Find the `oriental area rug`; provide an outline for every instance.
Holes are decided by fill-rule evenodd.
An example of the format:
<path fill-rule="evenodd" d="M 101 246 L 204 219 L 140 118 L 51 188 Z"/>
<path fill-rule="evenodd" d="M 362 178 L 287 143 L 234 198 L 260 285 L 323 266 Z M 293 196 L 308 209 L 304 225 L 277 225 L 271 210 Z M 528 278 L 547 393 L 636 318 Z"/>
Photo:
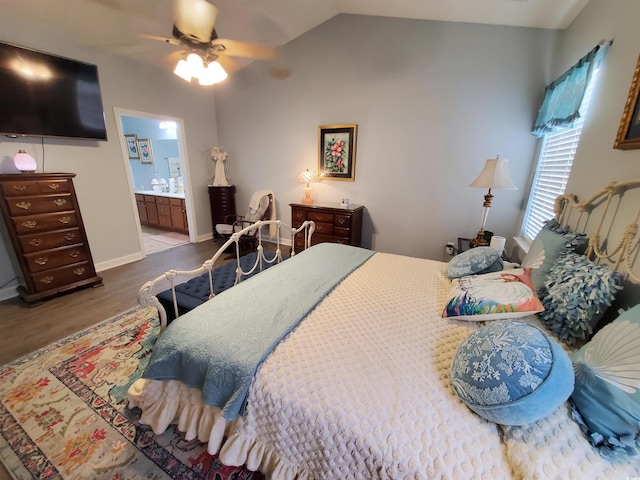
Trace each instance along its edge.
<path fill-rule="evenodd" d="M 127 409 L 127 389 L 142 374 L 159 330 L 157 311 L 151 307 L 137 307 L 72 336 L 30 354 L 0 368 L 0 461 L 15 479 L 208 479 L 212 480 L 263 479 L 262 474 L 239 467 L 227 467 L 206 452 L 206 446 L 196 440 L 187 442 L 177 430 L 170 428 L 162 435 L 154 435 L 150 428 L 138 423 L 139 409 Z"/>

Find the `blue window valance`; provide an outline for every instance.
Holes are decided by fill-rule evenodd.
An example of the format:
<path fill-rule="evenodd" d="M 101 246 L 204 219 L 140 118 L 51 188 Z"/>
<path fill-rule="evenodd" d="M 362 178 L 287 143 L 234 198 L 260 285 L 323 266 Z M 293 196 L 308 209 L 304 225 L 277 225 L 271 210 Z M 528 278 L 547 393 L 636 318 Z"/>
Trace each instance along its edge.
<path fill-rule="evenodd" d="M 595 66 L 600 60 L 600 52 L 606 50 L 606 44 L 597 46 L 581 59 L 565 73 L 545 88 L 543 102 L 539 110 L 538 116 L 531 133 L 536 137 L 541 137 L 548 133 L 556 131 L 563 128 L 572 127 L 574 123 L 580 116 L 579 110 L 587 87 L 590 81 Z"/>

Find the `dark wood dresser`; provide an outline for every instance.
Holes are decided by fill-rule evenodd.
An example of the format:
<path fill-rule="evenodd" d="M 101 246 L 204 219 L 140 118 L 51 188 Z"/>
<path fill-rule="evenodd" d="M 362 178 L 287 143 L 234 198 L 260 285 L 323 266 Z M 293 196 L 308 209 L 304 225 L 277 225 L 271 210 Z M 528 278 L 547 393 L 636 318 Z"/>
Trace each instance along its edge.
<path fill-rule="evenodd" d="M 26 302 L 34 302 L 59 293 L 86 286 L 95 286 L 102 285 L 102 278 L 97 275 L 87 239 L 73 184 L 74 174 L 65 173 L 39 174 L 0 174 L 0 193 L 2 198 L 0 206 L 5 224 L 22 273 L 24 285 L 18 287 L 19 294 Z"/>
<path fill-rule="evenodd" d="M 306 220 L 314 220 L 316 227 L 312 240 L 312 245 L 325 242 L 346 244 L 356 246 L 361 246 L 362 223 L 364 207 L 352 204 L 347 207 L 343 207 L 336 203 L 316 203 L 309 205 L 291 203 L 291 209 L 292 227 L 297 228 Z M 300 234 L 295 237 L 295 245 L 296 251 L 304 247 L 304 240 Z"/>
<path fill-rule="evenodd" d="M 228 216 L 236 216 L 235 197 L 235 186 L 231 185 L 229 186 L 208 186 L 211 210 L 212 226 L 214 239 L 219 237 L 214 226 L 221 223 L 228 223 L 225 218 Z"/>

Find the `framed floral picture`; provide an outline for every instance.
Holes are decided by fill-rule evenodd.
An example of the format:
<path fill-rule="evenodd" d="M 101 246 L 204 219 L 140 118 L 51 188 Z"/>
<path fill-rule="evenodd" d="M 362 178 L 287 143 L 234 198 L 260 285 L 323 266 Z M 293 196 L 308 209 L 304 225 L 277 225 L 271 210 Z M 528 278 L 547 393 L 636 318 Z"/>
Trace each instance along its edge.
<path fill-rule="evenodd" d="M 640 99 L 639 95 L 640 87 L 640 56 L 637 61 L 631 84 L 630 89 L 614 144 L 614 148 L 623 150 L 636 149 L 640 149 Z"/>
<path fill-rule="evenodd" d="M 141 163 L 146 164 L 153 164 L 153 156 L 152 151 L 151 140 L 147 139 L 140 139 L 136 142 L 138 143 L 138 147 Z"/>
<path fill-rule="evenodd" d="M 133 134 L 128 135 L 124 135 L 126 143 L 128 154 L 129 159 L 140 159 L 137 141 L 137 135 Z"/>
<path fill-rule="evenodd" d="M 347 124 L 345 125 L 328 125 L 319 127 L 319 166 L 318 168 L 320 180 L 330 180 L 355 181 L 356 144 L 357 138 L 357 125 L 353 124 Z"/>

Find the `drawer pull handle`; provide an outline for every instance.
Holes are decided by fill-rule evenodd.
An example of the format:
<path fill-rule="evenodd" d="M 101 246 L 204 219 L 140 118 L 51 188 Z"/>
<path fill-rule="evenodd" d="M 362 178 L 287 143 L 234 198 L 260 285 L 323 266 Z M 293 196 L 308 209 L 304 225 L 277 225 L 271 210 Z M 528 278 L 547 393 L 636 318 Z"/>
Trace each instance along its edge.
<path fill-rule="evenodd" d="M 35 262 L 35 263 L 41 266 L 45 265 L 48 261 L 48 257 L 39 257 L 33 261 Z"/>
<path fill-rule="evenodd" d="M 59 207 L 66 204 L 66 199 L 55 199 L 53 203 L 57 206 Z"/>
<path fill-rule="evenodd" d="M 343 225 L 344 223 L 345 225 L 345 219 L 338 219 L 339 224 Z"/>
<path fill-rule="evenodd" d="M 30 202 L 18 202 L 17 204 L 16 202 L 16 207 L 26 210 L 27 210 L 30 208 L 31 204 Z"/>
<path fill-rule="evenodd" d="M 70 241 L 74 239 L 75 237 L 75 233 L 70 232 L 66 234 L 65 234 L 64 238 L 66 239 L 64 240 Z"/>
<path fill-rule="evenodd" d="M 41 243 L 41 239 L 37 238 L 32 238 L 34 239 L 29 240 L 29 242 L 28 242 L 31 246 L 36 247 L 40 245 Z"/>
<path fill-rule="evenodd" d="M 25 227 L 25 228 L 32 229 L 36 227 L 37 223 L 36 221 L 30 220 L 31 221 L 26 221 L 21 224 Z"/>
<path fill-rule="evenodd" d="M 70 257 L 75 258 L 79 256 L 81 251 L 73 249 L 69 254 Z"/>
<path fill-rule="evenodd" d="M 61 187 L 59 183 L 51 183 L 53 184 L 49 184 L 49 189 L 54 191 Z"/>
<path fill-rule="evenodd" d="M 67 224 L 71 221 L 71 217 L 69 216 L 64 216 L 59 218 L 59 222 L 63 224 Z"/>
<path fill-rule="evenodd" d="M 15 185 L 13 186 L 14 190 L 15 190 L 19 192 L 23 192 L 27 187 L 24 185 Z"/>
<path fill-rule="evenodd" d="M 47 277 L 43 277 L 40 281 L 45 284 L 49 284 L 53 282 L 54 278 L 53 276 L 45 276 Z"/>
<path fill-rule="evenodd" d="M 85 268 L 80 267 L 73 270 L 73 272 L 76 276 L 80 276 L 81 275 L 85 272 Z"/>

